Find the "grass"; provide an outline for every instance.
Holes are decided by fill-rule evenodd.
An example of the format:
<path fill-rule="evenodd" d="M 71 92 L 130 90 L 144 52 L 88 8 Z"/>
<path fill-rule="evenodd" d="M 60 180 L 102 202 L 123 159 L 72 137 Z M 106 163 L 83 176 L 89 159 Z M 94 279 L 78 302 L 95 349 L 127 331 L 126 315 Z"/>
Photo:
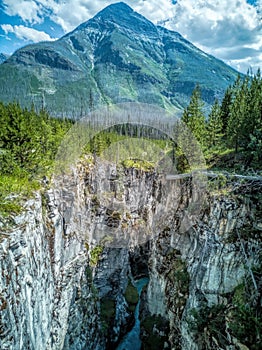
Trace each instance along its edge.
<path fill-rule="evenodd" d="M 122 165 L 126 168 L 134 168 L 138 170 L 142 170 L 148 172 L 152 171 L 154 170 L 154 166 L 151 162 L 143 160 L 135 159 L 127 159 L 122 162 Z"/>
<path fill-rule="evenodd" d="M 22 211 L 22 207 L 23 201 L 27 199 L 28 197 L 32 196 L 33 192 L 41 188 L 40 182 L 35 180 L 29 180 L 28 176 L 22 175 L 24 176 L 19 177 L 16 175 L 12 175 L 8 176 L 0 175 L 0 216 L 6 217 L 12 214 L 18 214 Z"/>

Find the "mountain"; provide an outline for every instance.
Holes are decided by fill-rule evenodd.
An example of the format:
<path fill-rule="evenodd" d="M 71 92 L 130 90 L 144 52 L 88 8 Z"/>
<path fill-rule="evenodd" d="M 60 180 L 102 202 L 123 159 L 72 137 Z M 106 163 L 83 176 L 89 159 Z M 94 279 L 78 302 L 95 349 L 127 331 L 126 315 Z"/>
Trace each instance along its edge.
<path fill-rule="evenodd" d="M 0 64 L 4 62 L 9 56 L 3 53 L 0 53 Z"/>
<path fill-rule="evenodd" d="M 55 42 L 43 42 L 26 46 L 18 50 L 6 61 L 0 65 L 0 100 L 6 102 L 14 99 L 19 101 L 23 106 L 30 106 L 33 102 L 36 107 L 45 106 L 52 114 L 78 117 L 92 108 L 100 105 L 131 101 L 136 101 L 158 105 L 165 108 L 176 107 L 181 110 L 188 102 L 193 89 L 196 83 L 200 84 L 204 101 L 208 104 L 212 103 L 216 97 L 221 98 L 225 90 L 237 77 L 237 72 L 221 61 L 205 53 L 183 38 L 180 34 L 155 25 L 144 17 L 134 11 L 126 4 L 121 2 L 108 6 L 91 19 L 82 24 L 73 31 Z"/>

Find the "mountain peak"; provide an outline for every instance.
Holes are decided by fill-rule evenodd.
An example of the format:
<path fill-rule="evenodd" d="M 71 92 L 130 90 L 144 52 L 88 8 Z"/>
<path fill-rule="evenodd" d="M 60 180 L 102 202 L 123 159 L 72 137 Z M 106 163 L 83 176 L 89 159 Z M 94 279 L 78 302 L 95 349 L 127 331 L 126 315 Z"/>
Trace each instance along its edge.
<path fill-rule="evenodd" d="M 130 17 L 134 12 L 133 9 L 123 2 L 119 2 L 117 3 L 111 4 L 99 12 L 94 16 L 94 19 L 98 19 L 106 21 L 119 21 L 119 19 Z"/>
<path fill-rule="evenodd" d="M 152 104 L 167 108 L 184 108 L 189 101 L 191 94 L 197 82 L 201 86 L 202 96 L 207 105 L 212 104 L 215 98 L 221 98 L 226 88 L 235 81 L 237 73 L 223 63 L 199 50 L 183 38 L 179 34 L 157 26 L 121 1 L 110 5 L 101 11 L 94 17 L 83 23 L 73 31 L 56 41 L 33 44 L 17 51 L 6 61 L 0 65 L 0 100 L 7 102 L 15 100 L 25 107 L 33 104 L 41 109 L 44 95 L 46 107 L 56 115 L 67 115 L 75 118 L 90 110 L 90 95 L 96 108 L 100 105 L 135 101 Z"/>
<path fill-rule="evenodd" d="M 133 32 L 151 34 L 157 35 L 157 30 L 153 23 L 138 13 L 133 10 L 130 6 L 123 2 L 118 2 L 109 5 L 98 13 L 91 21 L 96 21 L 104 23 L 113 23 L 118 25 L 123 28 L 127 28 L 132 30 Z"/>
<path fill-rule="evenodd" d="M 118 11 L 133 12 L 134 12 L 132 8 L 130 6 L 123 2 L 118 2 L 109 5 L 99 12 L 96 16 L 98 16 L 104 14 L 113 13 L 117 13 Z"/>

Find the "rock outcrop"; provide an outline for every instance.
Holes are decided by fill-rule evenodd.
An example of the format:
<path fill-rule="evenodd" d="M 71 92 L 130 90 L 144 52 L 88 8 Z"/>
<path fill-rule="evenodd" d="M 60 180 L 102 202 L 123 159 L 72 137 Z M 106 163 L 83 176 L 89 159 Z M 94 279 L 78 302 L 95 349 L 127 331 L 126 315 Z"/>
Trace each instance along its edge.
<path fill-rule="evenodd" d="M 260 184 L 246 186 L 244 182 L 237 187 L 227 184 L 228 193 L 216 187 L 199 202 L 192 194 L 193 181 L 189 177 L 169 181 L 157 174 L 141 170 L 120 168 L 105 162 L 95 165 L 90 158 L 80 162 L 71 173 L 55 179 L 49 189 L 27 202 L 23 213 L 15 217 L 12 225 L 2 224 L 0 250 L 0 348 L 6 350 L 35 349 L 39 350 L 86 349 L 113 349 L 134 322 L 132 307 L 128 303 L 125 293 L 133 278 L 149 277 L 149 284 L 141 293 L 141 332 L 143 349 L 153 349 L 150 339 L 156 339 L 154 347 L 170 349 L 238 349 L 239 341 L 229 329 L 230 310 L 235 291 L 246 280 L 250 281 L 253 301 L 258 302 L 259 282 L 252 272 L 253 267 L 261 267 L 261 240 L 261 210 L 259 206 Z M 216 333 L 208 329 L 208 319 L 201 335 L 198 316 L 204 309 L 213 321 L 208 311 L 217 306 L 223 310 L 224 328 Z"/>

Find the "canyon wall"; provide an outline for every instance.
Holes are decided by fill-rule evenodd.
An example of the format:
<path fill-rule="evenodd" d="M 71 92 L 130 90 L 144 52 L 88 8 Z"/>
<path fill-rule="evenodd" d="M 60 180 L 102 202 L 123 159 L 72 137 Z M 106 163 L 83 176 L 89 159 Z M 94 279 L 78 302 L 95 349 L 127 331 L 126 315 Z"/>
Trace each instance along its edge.
<path fill-rule="evenodd" d="M 2 220 L 1 226 L 0 261 L 0 346 L 2 350 L 35 349 L 39 350 L 80 349 L 113 349 L 121 338 L 132 326 L 134 319 L 131 299 L 126 296 L 133 279 L 149 277 L 148 287 L 143 289 L 141 299 L 141 335 L 144 349 L 150 349 L 150 336 L 159 340 L 162 348 L 181 349 L 238 349 L 242 345 L 230 332 L 226 326 L 221 337 L 203 326 L 203 333 L 197 320 L 201 310 L 209 311 L 217 305 L 229 310 L 236 287 L 248 280 L 254 293 L 254 300 L 258 302 L 259 284 L 251 269 L 261 264 L 261 210 L 259 206 L 261 182 L 245 181 L 237 186 L 235 180 L 227 180 L 222 187 L 218 180 L 207 181 L 207 187 L 198 193 L 193 177 L 169 180 L 162 175 L 132 168 L 125 169 L 106 162 L 94 164 L 91 158 L 85 158 L 70 173 L 55 177 L 50 185 L 25 204 L 24 211 L 10 220 Z"/>

